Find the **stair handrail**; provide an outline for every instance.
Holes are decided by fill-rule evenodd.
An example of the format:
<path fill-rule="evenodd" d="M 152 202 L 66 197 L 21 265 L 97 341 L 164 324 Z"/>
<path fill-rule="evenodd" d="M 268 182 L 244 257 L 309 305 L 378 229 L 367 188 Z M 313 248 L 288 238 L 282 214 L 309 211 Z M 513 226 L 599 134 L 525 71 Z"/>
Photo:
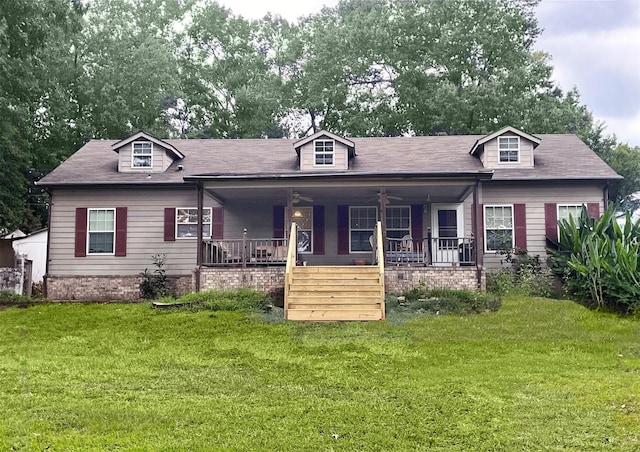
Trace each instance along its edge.
<path fill-rule="evenodd" d="M 384 246 L 381 221 L 378 221 L 376 228 L 376 250 L 381 293 L 381 311 L 382 309 L 381 317 L 384 321 L 385 317 L 385 299 L 384 268 L 385 261 L 383 248 Z"/>
<path fill-rule="evenodd" d="M 288 246 L 287 257 L 285 271 L 284 304 L 285 319 L 287 319 L 289 293 L 292 280 L 292 270 L 297 264 L 297 226 L 295 222 L 292 222 Z"/>

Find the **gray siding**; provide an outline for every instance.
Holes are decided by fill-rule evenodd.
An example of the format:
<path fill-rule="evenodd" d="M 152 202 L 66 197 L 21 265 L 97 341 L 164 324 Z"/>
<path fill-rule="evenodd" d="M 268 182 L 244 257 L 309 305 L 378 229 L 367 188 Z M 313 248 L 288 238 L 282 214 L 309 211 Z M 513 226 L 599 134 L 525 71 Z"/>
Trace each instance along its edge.
<path fill-rule="evenodd" d="M 570 204 L 582 204 L 598 202 L 602 214 L 604 205 L 602 187 L 592 183 L 549 183 L 545 184 L 537 183 L 506 183 L 502 184 L 483 184 L 481 191 L 480 200 L 483 205 L 524 203 L 526 207 L 527 241 L 527 249 L 530 255 L 539 255 L 546 262 L 545 219 L 544 207 L 545 203 Z M 494 268 L 500 267 L 500 257 L 493 253 L 485 253 L 484 258 L 485 267 Z M 465 209 L 468 209 L 469 219 L 471 203 L 465 203 Z"/>
<path fill-rule="evenodd" d="M 484 146 L 484 151 L 481 157 L 482 162 L 486 168 L 534 168 L 534 152 L 533 143 L 521 137 L 520 138 L 520 163 L 500 163 L 499 161 L 498 138 L 488 141 Z M 503 137 L 514 137 L 518 135 L 510 133 L 506 133 L 500 136 Z"/>
<path fill-rule="evenodd" d="M 131 164 L 132 144 L 130 143 L 119 149 L 118 170 L 120 172 L 163 172 L 170 166 L 173 160 L 168 154 L 165 149 L 153 143 L 152 167 L 151 169 L 147 168 L 132 168 Z"/>
<path fill-rule="evenodd" d="M 50 260 L 49 273 L 53 275 L 131 275 L 139 273 L 146 268 L 152 268 L 151 255 L 158 253 L 167 253 L 167 263 L 165 267 L 169 275 L 181 275 L 190 274 L 196 265 L 196 251 L 197 241 L 193 239 L 177 239 L 173 242 L 164 242 L 164 207 L 197 207 L 196 189 L 166 189 L 154 188 L 114 189 L 108 191 L 96 189 L 55 189 L 51 214 L 50 245 Z M 77 207 L 98 208 L 127 207 L 127 255 L 123 257 L 109 256 L 94 256 L 74 257 L 75 229 L 75 213 Z M 216 207 L 216 203 L 205 196 L 204 207 Z"/>
<path fill-rule="evenodd" d="M 348 150 L 346 146 L 340 142 L 334 141 L 334 165 L 328 165 L 314 166 L 314 143 L 313 141 L 301 147 L 300 152 L 300 169 L 304 171 L 311 171 L 326 170 L 331 171 L 348 169 Z"/>

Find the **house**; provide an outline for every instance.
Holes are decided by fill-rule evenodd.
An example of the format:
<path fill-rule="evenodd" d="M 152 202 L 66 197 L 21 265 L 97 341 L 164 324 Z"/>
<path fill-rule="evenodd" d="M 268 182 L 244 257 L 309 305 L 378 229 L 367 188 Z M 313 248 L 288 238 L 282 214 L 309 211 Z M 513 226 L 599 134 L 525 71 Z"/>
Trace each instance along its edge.
<path fill-rule="evenodd" d="M 137 299 L 140 271 L 151 266 L 151 255 L 166 253 L 166 269 L 178 292 L 245 287 L 269 291 L 285 288 L 288 318 L 345 318 L 325 306 L 339 299 L 353 310 L 346 318 L 384 318 L 383 292 L 406 289 L 418 284 L 483 290 L 486 271 L 500 266 L 499 249 L 519 248 L 544 257 L 547 237 L 557 237 L 557 221 L 586 206 L 595 217 L 607 207 L 607 185 L 620 177 L 575 135 L 532 135 L 508 126 L 487 136 L 452 136 L 345 138 L 323 130 L 297 141 L 282 139 L 159 139 L 141 131 L 122 140 L 92 140 L 39 182 L 51 195 L 49 249 L 46 276 L 46 295 L 53 299 Z M 373 299 L 377 310 L 360 310 L 359 303 L 369 306 Z"/>
<path fill-rule="evenodd" d="M 31 281 L 34 283 L 42 283 L 46 271 L 47 247 L 48 229 L 44 228 L 19 237 L 13 240 L 12 246 L 14 251 L 17 256 L 22 256 L 26 259 L 31 262 Z"/>

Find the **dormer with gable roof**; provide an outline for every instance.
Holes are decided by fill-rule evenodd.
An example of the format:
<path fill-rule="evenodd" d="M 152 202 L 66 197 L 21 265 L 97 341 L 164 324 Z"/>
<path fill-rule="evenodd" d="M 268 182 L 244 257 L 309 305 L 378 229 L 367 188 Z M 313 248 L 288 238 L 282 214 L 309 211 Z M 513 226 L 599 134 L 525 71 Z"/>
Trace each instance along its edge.
<path fill-rule="evenodd" d="M 469 154 L 479 157 L 484 167 L 489 169 L 512 168 L 534 168 L 535 164 L 534 149 L 540 144 L 541 140 L 537 137 L 525 133 L 512 127 L 508 126 L 496 132 L 479 139 L 474 145 Z"/>
<path fill-rule="evenodd" d="M 113 150 L 119 154 L 118 167 L 118 172 L 144 172 L 148 173 L 159 172 L 164 172 L 175 160 L 184 158 L 184 156 L 180 151 L 170 144 L 162 140 L 156 138 L 142 131 L 140 131 L 112 145 Z"/>
<path fill-rule="evenodd" d="M 300 171 L 337 171 L 349 169 L 349 162 L 351 158 L 355 157 L 355 144 L 349 140 L 329 132 L 322 130 L 308 137 L 302 139 L 294 143 L 294 148 L 298 156 Z"/>

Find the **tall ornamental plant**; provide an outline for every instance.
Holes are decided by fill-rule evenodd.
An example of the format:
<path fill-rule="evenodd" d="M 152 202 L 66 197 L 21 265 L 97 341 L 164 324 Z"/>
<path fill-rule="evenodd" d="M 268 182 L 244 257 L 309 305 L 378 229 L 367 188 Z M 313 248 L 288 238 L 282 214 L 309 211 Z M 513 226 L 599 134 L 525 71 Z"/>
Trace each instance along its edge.
<path fill-rule="evenodd" d="M 580 215 L 577 219 L 572 217 L 559 221 L 559 238 L 549 250 L 554 271 L 562 276 L 568 290 L 584 302 L 600 307 L 607 307 L 626 313 L 640 310 L 640 220 L 634 223 L 627 212 L 623 226 L 616 221 L 615 207 L 611 207 L 598 219 L 590 218 L 584 205 Z"/>

